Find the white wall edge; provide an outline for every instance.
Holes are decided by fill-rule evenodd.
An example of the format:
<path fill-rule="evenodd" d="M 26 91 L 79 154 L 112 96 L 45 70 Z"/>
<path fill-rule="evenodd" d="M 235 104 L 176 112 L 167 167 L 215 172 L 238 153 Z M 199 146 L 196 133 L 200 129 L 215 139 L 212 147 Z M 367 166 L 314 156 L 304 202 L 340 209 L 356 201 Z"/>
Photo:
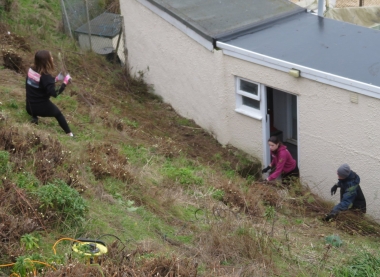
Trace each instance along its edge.
<path fill-rule="evenodd" d="M 196 41 L 210 51 L 213 51 L 214 48 L 212 43 L 179 21 L 160 9 L 149 2 L 145 0 L 135 0 L 137 1 L 153 12 L 159 16 L 190 37 Z"/>
<path fill-rule="evenodd" d="M 249 51 L 229 44 L 217 41 L 217 47 L 222 49 L 224 54 L 254 63 L 258 64 L 282 71 L 287 72 L 293 68 L 301 71 L 301 77 L 313 80 L 322 83 L 341 88 L 361 94 L 380 99 L 380 87 L 360 82 L 350 79 L 328 73 L 281 60 L 254 52 Z"/>

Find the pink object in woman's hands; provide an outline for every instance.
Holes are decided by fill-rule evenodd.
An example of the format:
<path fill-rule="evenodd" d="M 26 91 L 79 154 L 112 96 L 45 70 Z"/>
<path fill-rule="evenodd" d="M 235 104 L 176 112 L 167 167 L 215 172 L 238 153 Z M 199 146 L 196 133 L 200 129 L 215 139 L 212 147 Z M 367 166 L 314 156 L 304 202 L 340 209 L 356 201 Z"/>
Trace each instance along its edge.
<path fill-rule="evenodd" d="M 69 81 L 71 81 L 72 78 L 71 78 L 70 74 L 67 74 L 64 79 L 63 82 L 63 83 L 67 85 Z"/>

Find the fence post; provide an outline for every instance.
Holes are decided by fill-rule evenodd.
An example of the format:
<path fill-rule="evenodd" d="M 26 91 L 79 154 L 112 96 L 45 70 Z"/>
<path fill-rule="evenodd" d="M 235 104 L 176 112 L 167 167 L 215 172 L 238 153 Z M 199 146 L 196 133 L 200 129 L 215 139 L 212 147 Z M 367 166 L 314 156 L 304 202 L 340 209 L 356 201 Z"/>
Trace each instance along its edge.
<path fill-rule="evenodd" d="M 87 0 L 83 0 L 85 1 L 86 9 L 87 18 L 88 26 L 88 31 L 89 41 L 90 49 L 92 52 L 92 46 L 91 31 L 90 19 L 89 14 L 88 6 L 88 2 Z"/>
<path fill-rule="evenodd" d="M 70 35 L 70 36 L 73 40 L 73 37 L 71 29 L 70 22 L 69 22 L 67 14 L 66 9 L 64 2 L 64 0 L 61 0 L 61 3 L 64 13 L 68 27 Z"/>
<path fill-rule="evenodd" d="M 120 16 L 120 29 L 117 43 L 115 53 L 116 55 L 115 54 L 113 58 L 114 60 L 114 64 L 116 61 L 116 56 L 118 57 L 118 50 L 120 42 L 120 41 L 122 34 L 123 30 L 122 25 L 123 24 L 122 20 L 122 16 Z"/>

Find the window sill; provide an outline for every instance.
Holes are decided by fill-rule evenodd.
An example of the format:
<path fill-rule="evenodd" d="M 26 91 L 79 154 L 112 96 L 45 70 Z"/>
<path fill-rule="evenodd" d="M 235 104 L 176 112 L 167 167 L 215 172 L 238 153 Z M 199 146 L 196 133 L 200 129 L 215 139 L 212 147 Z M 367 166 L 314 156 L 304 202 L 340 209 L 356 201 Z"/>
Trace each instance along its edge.
<path fill-rule="evenodd" d="M 236 112 L 247 116 L 258 120 L 262 120 L 263 117 L 262 116 L 261 112 L 259 110 L 255 111 L 255 110 L 242 107 L 238 108 L 236 108 L 235 111 Z"/>

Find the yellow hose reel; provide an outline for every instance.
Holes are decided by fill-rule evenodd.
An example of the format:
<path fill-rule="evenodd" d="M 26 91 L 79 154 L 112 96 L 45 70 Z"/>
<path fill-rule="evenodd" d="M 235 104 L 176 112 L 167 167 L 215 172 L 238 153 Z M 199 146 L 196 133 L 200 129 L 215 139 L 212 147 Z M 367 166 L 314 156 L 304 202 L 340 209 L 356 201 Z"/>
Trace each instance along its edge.
<path fill-rule="evenodd" d="M 83 239 L 79 238 L 73 243 L 72 248 L 73 251 L 79 254 L 89 258 L 89 262 L 90 264 L 95 263 L 93 262 L 98 263 L 98 257 L 108 252 L 106 245 L 103 241 L 97 240 L 87 239 Z"/>

